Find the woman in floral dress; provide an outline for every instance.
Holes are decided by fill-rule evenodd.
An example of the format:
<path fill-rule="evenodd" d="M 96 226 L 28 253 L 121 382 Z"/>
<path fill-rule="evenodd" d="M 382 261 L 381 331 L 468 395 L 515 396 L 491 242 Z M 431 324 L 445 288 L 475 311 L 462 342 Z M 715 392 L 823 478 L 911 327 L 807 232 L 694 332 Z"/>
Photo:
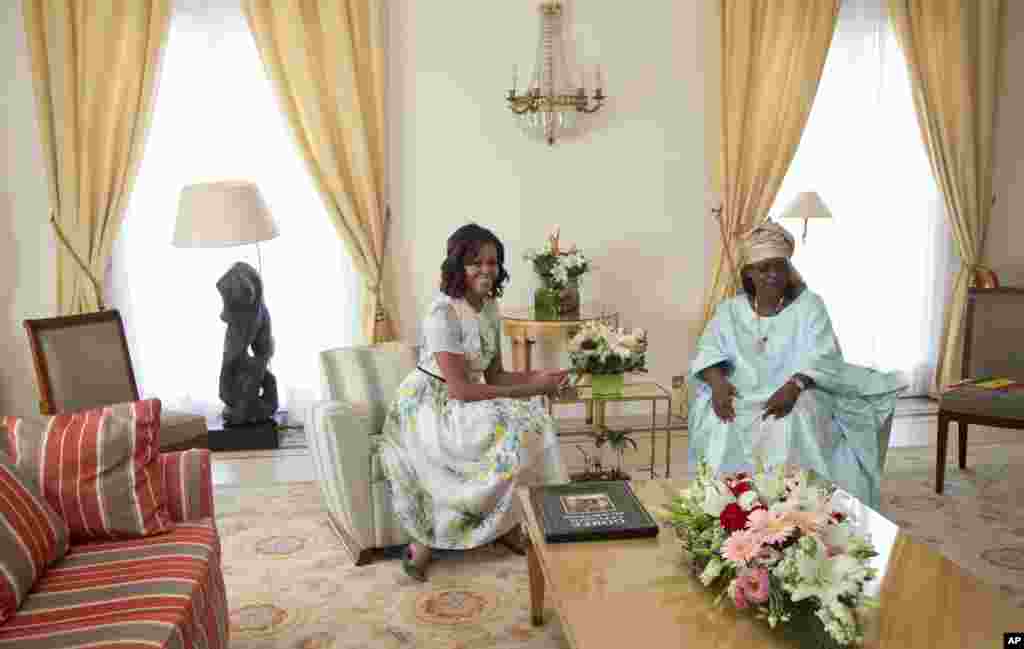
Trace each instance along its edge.
<path fill-rule="evenodd" d="M 418 367 L 403 381 L 386 417 L 379 454 L 391 488 L 396 517 L 412 538 L 402 565 L 407 574 L 423 582 L 432 549 L 467 549 L 484 545 L 511 534 L 518 536 L 519 512 L 514 489 L 524 484 L 566 482 L 556 435 L 556 424 L 547 412 L 543 396 L 555 394 L 567 379 L 567 371 L 508 372 L 502 369 L 500 322 L 496 300 L 509 276 L 504 267 L 504 246 L 492 232 L 473 223 L 460 228 L 448 239 L 447 256 L 441 268 L 441 290 L 429 305 L 423 325 Z"/>

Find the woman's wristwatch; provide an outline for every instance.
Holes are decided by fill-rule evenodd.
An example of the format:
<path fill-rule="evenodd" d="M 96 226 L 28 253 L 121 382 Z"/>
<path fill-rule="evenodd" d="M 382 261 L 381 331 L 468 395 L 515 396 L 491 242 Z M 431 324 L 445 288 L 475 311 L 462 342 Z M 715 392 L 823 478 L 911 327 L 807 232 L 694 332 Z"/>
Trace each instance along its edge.
<path fill-rule="evenodd" d="M 807 389 L 808 385 L 805 381 L 798 376 L 794 374 L 788 381 L 796 385 L 801 393 Z"/>

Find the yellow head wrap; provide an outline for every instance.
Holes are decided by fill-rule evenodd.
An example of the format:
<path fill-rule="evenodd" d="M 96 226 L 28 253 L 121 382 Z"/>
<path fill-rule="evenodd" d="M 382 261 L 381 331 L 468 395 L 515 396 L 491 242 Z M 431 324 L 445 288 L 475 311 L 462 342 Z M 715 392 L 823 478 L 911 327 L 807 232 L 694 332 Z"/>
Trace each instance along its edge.
<path fill-rule="evenodd" d="M 773 258 L 791 258 L 795 249 L 795 239 L 786 229 L 769 220 L 751 230 L 740 239 L 740 267 Z"/>

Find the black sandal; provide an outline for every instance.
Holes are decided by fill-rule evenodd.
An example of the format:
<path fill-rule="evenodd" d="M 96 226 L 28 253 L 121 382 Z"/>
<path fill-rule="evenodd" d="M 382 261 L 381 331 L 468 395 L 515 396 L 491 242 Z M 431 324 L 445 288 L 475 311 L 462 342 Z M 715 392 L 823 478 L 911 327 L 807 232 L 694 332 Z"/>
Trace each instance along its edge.
<path fill-rule="evenodd" d="M 496 540 L 496 543 L 501 545 L 516 555 L 522 556 L 526 555 L 525 541 L 521 526 L 516 526 L 506 534 Z"/>

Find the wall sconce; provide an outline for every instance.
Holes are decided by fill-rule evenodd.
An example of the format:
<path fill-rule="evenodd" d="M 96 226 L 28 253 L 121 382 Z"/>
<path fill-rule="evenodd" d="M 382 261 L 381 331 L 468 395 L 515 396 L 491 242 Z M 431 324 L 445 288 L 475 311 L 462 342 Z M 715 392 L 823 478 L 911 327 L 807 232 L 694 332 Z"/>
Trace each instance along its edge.
<path fill-rule="evenodd" d="M 575 88 L 565 57 L 565 46 L 562 29 L 562 4 L 556 0 L 540 3 L 541 26 L 533 75 L 529 84 L 522 94 L 518 94 L 518 68 L 514 65 L 512 89 L 506 95 L 508 106 L 516 116 L 520 126 L 528 136 L 553 145 L 559 136 L 578 133 L 578 113 L 590 114 L 599 111 L 607 97 L 603 94 L 600 64 L 595 66 L 595 90 L 592 97 L 588 97 L 582 81 Z"/>

